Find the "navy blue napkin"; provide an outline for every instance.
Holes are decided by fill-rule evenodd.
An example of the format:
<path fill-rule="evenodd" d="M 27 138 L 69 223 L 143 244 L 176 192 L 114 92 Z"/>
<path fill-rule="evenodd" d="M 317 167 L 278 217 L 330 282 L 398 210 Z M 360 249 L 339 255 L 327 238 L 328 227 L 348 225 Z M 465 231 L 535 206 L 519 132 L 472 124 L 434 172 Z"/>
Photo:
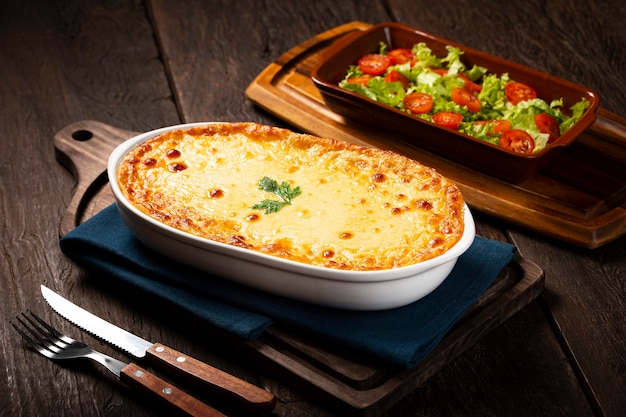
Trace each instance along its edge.
<path fill-rule="evenodd" d="M 449 277 L 434 291 L 424 298 L 404 307 L 374 312 L 349 311 L 313 305 L 278 296 L 215 277 L 183 265 L 154 252 L 135 239 L 120 217 L 116 207 L 112 205 L 72 231 L 60 240 L 61 250 L 70 258 L 87 268 L 98 270 L 101 276 L 120 280 L 161 299 L 166 300 L 213 325 L 248 340 L 255 339 L 272 323 L 282 323 L 299 328 L 307 334 L 326 339 L 358 351 L 367 353 L 393 364 L 408 368 L 417 364 L 438 344 L 448 331 L 477 300 L 514 256 L 515 247 L 509 244 L 477 237 L 466 253 L 461 256 Z"/>

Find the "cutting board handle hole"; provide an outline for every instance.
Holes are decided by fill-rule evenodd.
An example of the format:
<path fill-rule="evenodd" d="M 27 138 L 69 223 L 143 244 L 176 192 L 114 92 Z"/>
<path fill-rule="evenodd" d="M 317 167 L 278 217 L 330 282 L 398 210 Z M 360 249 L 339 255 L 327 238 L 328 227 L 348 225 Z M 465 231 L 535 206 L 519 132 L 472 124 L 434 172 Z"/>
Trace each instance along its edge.
<path fill-rule="evenodd" d="M 93 136 L 92 132 L 88 130 L 78 130 L 74 132 L 71 135 L 74 140 L 79 141 L 86 141 L 90 140 Z"/>

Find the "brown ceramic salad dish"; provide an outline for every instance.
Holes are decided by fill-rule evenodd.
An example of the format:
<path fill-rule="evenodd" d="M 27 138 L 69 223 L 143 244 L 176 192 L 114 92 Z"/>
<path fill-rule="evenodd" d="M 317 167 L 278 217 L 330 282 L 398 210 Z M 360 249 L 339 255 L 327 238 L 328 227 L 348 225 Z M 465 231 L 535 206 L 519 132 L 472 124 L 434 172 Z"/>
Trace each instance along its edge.
<path fill-rule="evenodd" d="M 599 99 L 595 92 L 585 87 L 531 68 L 484 53 L 401 24 L 383 23 L 364 31 L 350 34 L 331 45 L 322 55 L 319 65 L 312 71 L 312 78 L 329 108 L 333 111 L 346 117 L 346 123 L 361 123 L 392 132 L 400 140 L 406 141 L 468 167 L 483 172 L 507 182 L 518 183 L 530 178 L 594 122 Z M 380 73 L 373 85 L 369 80 L 376 75 L 364 74 L 358 64 L 364 56 L 379 55 L 391 56 L 390 51 L 411 50 L 415 53 L 417 44 L 424 46 L 436 57 L 449 64 L 450 51 L 461 50 L 458 58 L 465 72 L 459 76 L 473 75 L 475 84 L 486 87 L 493 77 L 504 86 L 507 80 L 532 87 L 538 100 L 555 107 L 560 116 L 570 119 L 567 128 L 562 127 L 556 136 L 541 135 L 545 140 L 539 139 L 523 152 L 510 146 L 512 135 L 499 133 L 488 141 L 474 136 L 472 129 L 487 122 L 489 130 L 494 128 L 489 115 L 480 115 L 468 104 L 462 108 L 465 123 L 444 126 L 435 121 L 440 114 L 433 117 L 437 109 L 460 108 L 453 102 L 441 106 L 436 103 L 429 114 L 412 113 L 407 96 L 419 95 L 423 85 L 418 83 L 423 74 L 413 79 L 411 84 L 404 84 L 396 107 L 372 96 L 371 91 L 377 90 L 384 80 L 390 82 L 397 81 L 398 72 L 411 76 L 417 72 L 410 63 L 394 65 L 393 57 L 387 71 Z M 506 114 L 516 111 L 512 103 L 500 106 Z M 448 76 L 449 72 L 442 74 L 441 69 L 429 68 L 439 73 L 431 77 Z M 515 120 L 509 130 L 520 131 Z M 450 71 L 456 73 L 456 64 L 451 64 Z M 477 76 L 475 68 L 483 69 Z M 367 79 L 363 85 L 360 75 Z M 478 91 L 473 96 L 482 97 Z M 491 109 L 485 103 L 483 109 Z M 465 88 L 456 88 L 457 92 Z"/>

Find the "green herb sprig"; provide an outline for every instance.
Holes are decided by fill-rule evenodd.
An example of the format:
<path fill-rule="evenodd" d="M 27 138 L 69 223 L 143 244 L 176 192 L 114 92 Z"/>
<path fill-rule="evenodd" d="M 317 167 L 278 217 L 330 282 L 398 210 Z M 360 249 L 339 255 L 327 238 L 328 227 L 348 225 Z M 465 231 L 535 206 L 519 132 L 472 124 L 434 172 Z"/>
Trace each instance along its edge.
<path fill-rule="evenodd" d="M 277 212 L 286 205 L 290 205 L 295 197 L 301 194 L 301 190 L 299 186 L 292 189 L 289 183 L 284 181 L 279 185 L 277 181 L 267 177 L 263 177 L 258 184 L 258 189 L 274 194 L 280 198 L 280 200 L 264 199 L 261 202 L 250 207 L 251 209 L 264 210 L 265 214 L 269 214 Z"/>

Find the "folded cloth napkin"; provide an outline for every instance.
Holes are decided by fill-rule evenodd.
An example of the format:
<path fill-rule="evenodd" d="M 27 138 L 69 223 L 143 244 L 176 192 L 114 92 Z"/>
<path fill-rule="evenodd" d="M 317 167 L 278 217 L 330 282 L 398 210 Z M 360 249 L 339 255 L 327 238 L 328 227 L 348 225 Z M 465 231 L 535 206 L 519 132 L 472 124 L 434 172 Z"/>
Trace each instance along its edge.
<path fill-rule="evenodd" d="M 111 205 L 61 239 L 60 244 L 62 251 L 69 257 L 85 267 L 99 270 L 99 277 L 109 277 L 120 280 L 152 295 L 168 301 L 216 327 L 250 340 L 257 338 L 270 324 L 279 323 L 295 326 L 308 334 L 327 339 L 356 351 L 364 352 L 396 365 L 408 368 L 417 364 L 437 345 L 447 332 L 491 284 L 502 268 L 512 260 L 515 249 L 513 245 L 477 237 L 466 253 L 461 256 L 449 277 L 434 291 L 424 298 L 406 306 L 388 310 L 368 312 L 350 311 L 312 305 L 251 288 L 184 266 L 153 251 L 136 240 L 119 215 L 116 206 Z"/>

